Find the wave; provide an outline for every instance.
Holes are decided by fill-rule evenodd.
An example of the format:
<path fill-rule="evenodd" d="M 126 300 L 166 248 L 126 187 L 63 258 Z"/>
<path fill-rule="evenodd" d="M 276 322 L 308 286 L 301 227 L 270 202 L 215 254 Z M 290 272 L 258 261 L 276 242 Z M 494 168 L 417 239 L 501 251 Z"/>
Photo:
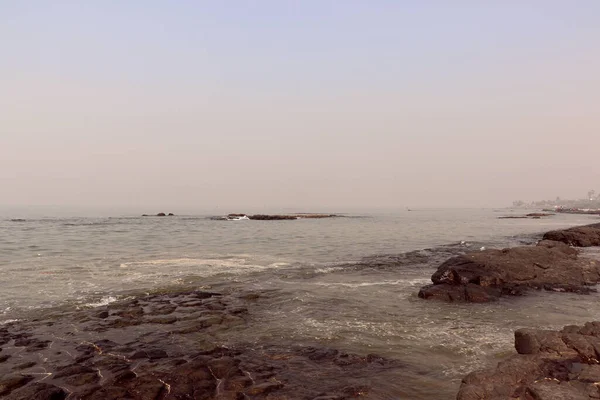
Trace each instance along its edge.
<path fill-rule="evenodd" d="M 112 303 L 118 301 L 117 297 L 111 296 L 104 296 L 99 300 L 95 302 L 89 302 L 84 304 L 83 306 L 92 308 L 95 307 L 105 306 Z"/>

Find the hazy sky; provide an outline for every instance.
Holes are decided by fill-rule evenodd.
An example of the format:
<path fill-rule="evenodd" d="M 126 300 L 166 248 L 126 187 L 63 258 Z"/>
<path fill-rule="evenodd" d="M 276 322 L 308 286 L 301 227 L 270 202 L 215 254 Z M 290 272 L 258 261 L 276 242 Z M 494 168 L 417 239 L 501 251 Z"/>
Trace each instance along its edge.
<path fill-rule="evenodd" d="M 207 208 L 290 207 L 321 210 L 360 207 L 451 206 L 504 206 L 516 199 L 535 200 L 559 196 L 583 198 L 589 189 L 600 189 L 600 1 L 499 0 L 495 1 L 326 1 L 18 1 L 0 0 L 0 205 L 67 205 L 152 207 L 171 206 Z"/>

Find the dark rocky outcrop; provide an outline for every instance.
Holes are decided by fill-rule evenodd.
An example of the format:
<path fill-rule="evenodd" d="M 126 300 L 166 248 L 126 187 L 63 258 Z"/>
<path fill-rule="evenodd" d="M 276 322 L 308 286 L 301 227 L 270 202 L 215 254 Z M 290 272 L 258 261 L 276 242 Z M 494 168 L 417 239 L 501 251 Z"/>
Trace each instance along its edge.
<path fill-rule="evenodd" d="M 534 219 L 540 219 L 540 218 L 554 215 L 556 214 L 546 213 L 541 213 L 538 212 L 534 213 L 530 213 L 523 215 L 515 215 L 501 216 L 497 218 L 500 219 L 525 219 L 529 218 Z"/>
<path fill-rule="evenodd" d="M 222 294 L 200 291 L 158 294 L 115 303 L 100 309 L 49 312 L 37 320 L 12 322 L 0 328 L 1 351 L 4 358 L 0 364 L 0 397 L 13 400 L 62 400 L 67 398 L 96 400 L 137 399 L 151 400 L 176 399 L 347 399 L 367 395 L 372 389 L 364 383 L 387 370 L 404 367 L 397 362 L 374 355 L 359 356 L 330 348 L 288 343 L 243 343 L 244 331 L 250 318 L 248 308 L 262 297 L 259 293 Z"/>
<path fill-rule="evenodd" d="M 560 242 L 544 240 L 537 246 L 523 246 L 499 250 L 493 249 L 470 253 L 453 257 L 444 262 L 432 276 L 433 284 L 423 287 L 418 296 L 425 299 L 435 299 L 451 301 L 485 302 L 496 299 L 502 295 L 519 295 L 529 288 L 567 292 L 588 293 L 594 290 L 590 287 L 600 281 L 600 262 L 578 257 L 577 251 Z"/>
<path fill-rule="evenodd" d="M 294 215 L 270 215 L 256 214 L 258 215 L 253 215 L 249 216 L 249 219 L 254 220 L 294 220 L 298 219 L 298 217 Z"/>
<path fill-rule="evenodd" d="M 567 229 L 551 231 L 544 234 L 543 239 L 562 242 L 571 246 L 580 247 L 600 246 L 600 224 L 593 224 L 590 225 L 575 227 Z"/>
<path fill-rule="evenodd" d="M 214 217 L 211 219 L 222 220 L 236 220 L 241 219 L 260 220 L 264 221 L 279 220 L 287 220 L 310 219 L 317 219 L 328 218 L 341 217 L 341 215 L 333 214 L 306 213 L 284 214 L 259 214 L 251 215 L 243 213 L 231 213 L 224 217 Z"/>
<path fill-rule="evenodd" d="M 593 215 L 600 215 L 600 209 L 592 209 L 572 208 L 562 207 L 558 207 L 554 209 L 545 209 L 542 211 L 550 211 L 558 213 L 572 214 Z"/>
<path fill-rule="evenodd" d="M 457 400 L 477 400 L 481 399 L 492 400 L 518 399 L 527 400 L 588 400 L 600 398 L 600 330 L 600 322 L 589 322 L 582 326 L 566 326 L 560 331 L 522 329 L 515 331 L 515 347 L 517 354 L 500 363 L 494 368 L 470 373 L 462 381 Z"/>

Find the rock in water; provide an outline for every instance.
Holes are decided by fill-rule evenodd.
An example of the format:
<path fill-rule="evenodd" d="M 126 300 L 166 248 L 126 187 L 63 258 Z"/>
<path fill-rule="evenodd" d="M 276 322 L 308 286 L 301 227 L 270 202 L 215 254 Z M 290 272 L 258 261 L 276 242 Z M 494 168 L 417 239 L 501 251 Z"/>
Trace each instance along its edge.
<path fill-rule="evenodd" d="M 244 331 L 250 318 L 248 307 L 264 299 L 260 293 L 250 292 L 223 294 L 199 291 L 161 293 L 113 303 L 98 310 L 62 310 L 46 314 L 42 319 L 17 321 L 0 326 L 0 345 L 12 344 L 1 348 L 0 367 L 0 397 L 9 400 L 54 400 L 75 399 L 98 400 L 199 399 L 210 400 L 239 399 L 267 400 L 284 399 L 346 399 L 369 395 L 373 398 L 382 398 L 376 386 L 364 386 L 373 378 L 393 369 L 406 368 L 402 363 L 372 354 L 360 355 L 348 353 L 332 348 L 295 343 L 245 342 Z M 238 343 L 224 337 L 241 339 Z M 219 342 L 228 344 L 227 348 L 219 346 Z"/>
<path fill-rule="evenodd" d="M 583 226 L 566 229 L 547 232 L 543 237 L 543 239 L 548 240 L 559 241 L 571 246 L 580 247 L 600 246 L 600 224 L 593 224 L 591 225 Z"/>
<path fill-rule="evenodd" d="M 530 288 L 567 292 L 588 293 L 595 290 L 590 286 L 600 282 L 600 262 L 578 257 L 577 251 L 562 243 L 544 240 L 537 246 L 524 246 L 499 250 L 490 249 L 453 257 L 444 262 L 432 276 L 433 284 L 423 287 L 418 296 L 425 299 L 437 299 L 447 301 L 485 302 L 497 299 L 503 294 L 514 295 L 521 294 L 525 289 Z"/>
<path fill-rule="evenodd" d="M 600 389 L 597 383 L 600 379 L 600 322 L 589 322 L 582 326 L 566 326 L 560 331 L 522 329 L 515 331 L 515 346 L 517 354 L 500 363 L 494 368 L 470 373 L 462 381 L 457 400 L 494 399 L 561 400 L 600 399 Z"/>

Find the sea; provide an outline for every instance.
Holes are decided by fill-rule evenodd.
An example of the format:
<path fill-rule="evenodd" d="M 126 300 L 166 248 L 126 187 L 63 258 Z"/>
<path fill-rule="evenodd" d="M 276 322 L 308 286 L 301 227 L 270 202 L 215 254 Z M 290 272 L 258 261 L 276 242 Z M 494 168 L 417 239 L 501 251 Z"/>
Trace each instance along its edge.
<path fill-rule="evenodd" d="M 49 310 L 95 307 L 161 290 L 207 289 L 225 292 L 250 291 L 268 293 L 269 306 L 251 310 L 245 334 L 220 338 L 226 344 L 242 340 L 247 343 L 302 344 L 324 346 L 362 355 L 375 354 L 400 361 L 404 367 L 380 378 L 372 384 L 384 385 L 390 399 L 453 399 L 465 373 L 492 366 L 514 353 L 514 330 L 525 327 L 554 329 L 600 319 L 600 296 L 535 291 L 526 296 L 506 298 L 487 304 L 451 304 L 421 300 L 417 295 L 420 287 L 429 283 L 431 275 L 446 258 L 469 251 L 533 244 L 548 230 L 598 222 L 598 216 L 559 214 L 539 219 L 498 219 L 502 216 L 521 215 L 528 211 L 505 209 L 418 209 L 344 214 L 339 218 L 268 221 L 241 220 L 237 221 L 214 220 L 215 213 L 166 217 L 145 217 L 106 211 L 92 215 L 68 215 L 0 209 L 0 324 L 34 317 Z M 585 255 L 600 259 L 598 249 L 585 249 Z"/>

